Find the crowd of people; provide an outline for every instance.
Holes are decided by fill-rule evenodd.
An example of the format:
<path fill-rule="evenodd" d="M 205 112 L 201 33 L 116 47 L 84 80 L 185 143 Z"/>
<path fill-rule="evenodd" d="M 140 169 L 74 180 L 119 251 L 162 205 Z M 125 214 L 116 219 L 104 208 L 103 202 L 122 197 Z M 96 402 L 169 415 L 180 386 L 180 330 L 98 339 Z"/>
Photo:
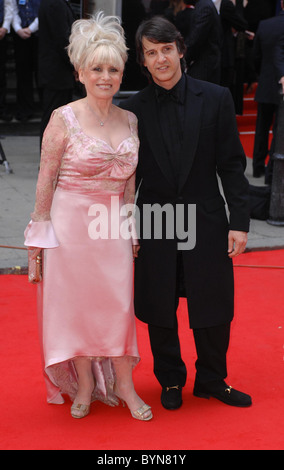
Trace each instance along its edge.
<path fill-rule="evenodd" d="M 16 79 L 16 94 L 17 106 L 15 118 L 20 121 L 25 121 L 31 118 L 34 112 L 34 88 L 37 81 L 38 30 L 38 11 L 40 0 L 27 1 L 21 0 L 1 0 L 0 5 L 0 22 L 1 26 L 0 31 L 0 119 L 7 121 L 11 121 L 13 117 L 11 112 L 6 105 L 6 91 L 7 87 L 6 72 L 7 49 L 8 45 L 7 37 L 10 32 L 13 36 L 13 43 Z"/>
<path fill-rule="evenodd" d="M 229 87 L 233 95 L 237 114 L 243 114 L 243 84 L 247 83 L 248 88 L 259 79 L 259 70 L 255 67 L 254 52 L 254 39 L 260 21 L 276 16 L 281 8 L 279 0 L 126 0 L 122 3 L 122 17 L 128 45 L 130 49 L 129 56 L 122 85 L 122 90 L 139 90 L 147 84 L 138 67 L 135 54 L 135 33 L 140 22 L 144 19 L 159 14 L 163 15 L 173 22 L 183 35 L 187 46 L 187 62 L 188 72 L 191 76 L 214 82 Z M 57 2 L 38 0 L 0 0 L 0 120 L 10 121 L 13 117 L 20 121 L 27 121 L 35 115 L 34 94 L 36 92 L 43 109 L 51 107 L 52 97 L 43 96 L 48 76 L 46 70 L 56 57 L 52 52 L 52 42 L 58 42 L 58 46 L 62 49 L 61 56 L 62 62 L 67 62 L 67 57 L 64 52 L 75 16 L 71 13 L 70 2 L 63 0 Z M 6 104 L 6 67 L 8 35 L 13 36 L 13 45 L 17 87 L 17 106 L 14 115 Z M 57 82 L 49 85 L 49 95 L 51 89 L 60 89 L 60 94 L 66 94 L 65 100 L 69 101 L 70 95 L 75 84 L 70 73 L 70 66 L 65 65 L 65 71 L 60 76 L 61 86 Z M 46 16 L 43 20 L 39 30 L 39 9 L 41 2 L 45 11 L 49 8 L 53 18 L 47 23 L 52 35 L 50 41 L 46 33 Z M 51 116 L 48 110 L 44 119 L 43 129 Z M 52 64 L 53 70 L 58 69 Z"/>
<path fill-rule="evenodd" d="M 144 19 L 156 15 L 163 15 L 174 23 L 183 36 L 187 47 L 186 59 L 188 72 L 191 76 L 227 86 L 231 90 L 235 105 L 236 114 L 243 114 L 243 84 L 247 83 L 248 90 L 259 78 L 259 47 L 255 52 L 255 37 L 260 21 L 277 16 L 281 7 L 281 0 L 123 0 L 122 5 L 122 18 L 127 40 L 130 50 L 121 90 L 139 90 L 148 84 L 141 74 L 136 60 L 135 49 L 135 33 L 140 22 Z M 35 112 L 34 95 L 37 92 L 43 115 L 41 138 L 53 108 L 70 101 L 76 83 L 64 49 L 67 45 L 72 23 L 75 19 L 68 1 L 34 0 L 0 0 L 0 120 L 9 121 L 14 117 L 18 120 L 24 122 L 32 118 Z M 13 44 L 16 78 L 16 94 L 17 104 L 14 116 L 6 103 L 7 82 L 6 78 L 7 38 L 9 34 L 13 37 Z M 269 101 L 271 109 L 267 108 L 265 122 L 259 124 L 265 135 L 274 115 L 273 107 L 276 99 Z M 255 176 L 263 175 L 263 163 L 255 163 Z M 263 161 L 264 150 L 255 149 L 255 161 Z M 42 3 L 43 14 L 39 30 L 39 8 Z M 256 141 L 256 147 L 264 145 L 265 137 Z M 56 60 L 59 52 L 60 61 Z"/>
<path fill-rule="evenodd" d="M 131 22 L 131 10 L 128 14 L 130 2 L 138 14 L 138 22 L 145 16 L 163 15 L 175 25 L 184 38 L 187 47 L 186 58 L 187 73 L 191 76 L 203 80 L 219 84 L 230 89 L 234 102 L 236 115 L 242 115 L 244 91 L 254 93 L 254 97 L 257 104 L 257 117 L 253 153 L 253 177 L 258 178 L 265 176 L 265 184 L 271 184 L 272 178 L 272 158 L 275 148 L 280 87 L 279 82 L 280 77 L 276 70 L 274 56 L 284 24 L 283 2 L 279 0 L 152 0 L 148 3 L 148 9 L 144 7 L 145 1 L 141 0 L 130 0 L 125 2 L 125 9 L 124 16 L 126 33 Z M 130 75 L 132 83 L 127 80 L 123 86 L 132 90 L 133 83 L 137 83 L 137 75 Z M 134 59 L 130 60 L 126 67 L 126 71 L 135 69 Z M 270 134 L 273 128 L 273 138 L 270 144 Z"/>
<path fill-rule="evenodd" d="M 227 384 L 227 354 L 234 311 L 234 280 L 232 259 L 245 251 L 250 218 L 248 181 L 245 176 L 246 158 L 240 141 L 235 117 L 237 102 L 235 94 L 239 61 L 246 58 L 246 49 L 258 34 L 258 26 L 249 23 L 240 10 L 248 8 L 254 1 L 207 0 L 164 2 L 152 1 L 146 16 L 135 32 L 136 58 L 148 85 L 116 107 L 112 100 L 121 87 L 127 61 L 127 44 L 119 18 L 104 16 L 101 12 L 93 18 L 73 21 L 65 0 L 41 0 L 38 13 L 40 38 L 52 12 L 53 34 L 61 39 L 59 43 L 44 35 L 45 52 L 40 58 L 48 70 L 40 77 L 46 104 L 45 123 L 42 132 L 41 163 L 37 186 L 35 208 L 25 233 L 25 242 L 34 258 L 43 253 L 43 280 L 39 287 L 39 315 L 44 375 L 47 388 L 47 398 L 50 403 L 62 403 L 66 394 L 72 401 L 71 414 L 75 419 L 89 416 L 92 401 L 98 399 L 110 405 L 125 401 L 133 418 L 149 422 L 153 417 L 152 410 L 135 391 L 132 376 L 133 367 L 140 361 L 135 328 L 135 315 L 148 326 L 155 375 L 161 386 L 161 405 L 169 411 L 183 406 L 182 392 L 187 380 L 187 369 L 181 353 L 178 328 L 177 309 L 180 297 L 187 297 L 189 325 L 193 332 L 197 356 L 193 395 L 202 398 L 213 397 L 230 406 L 247 407 L 252 405 L 251 397 Z M 145 207 L 169 207 L 170 225 L 161 218 L 149 227 Z M 84 88 L 84 96 L 73 102 L 68 91 L 75 77 Z M 133 213 L 136 190 L 139 230 L 136 234 Z M 65 67 L 72 80 L 67 87 L 61 66 Z M 70 37 L 59 33 L 63 18 L 65 22 L 64 33 L 70 27 Z M 221 181 L 228 210 L 220 190 L 216 169 Z M 251 68 L 249 85 L 255 79 Z M 258 9 L 268 3 L 257 1 Z M 186 234 L 186 225 L 195 231 Z M 58 63 L 53 59 L 56 46 Z M 243 85 L 243 71 L 238 78 Z M 133 287 L 133 258 L 135 262 Z"/>
<path fill-rule="evenodd" d="M 8 122 L 14 118 L 21 122 L 25 122 L 33 118 L 35 113 L 35 93 L 37 93 L 42 115 L 42 124 L 40 132 L 40 141 L 53 109 L 68 102 L 72 99 L 74 88 L 76 84 L 73 68 L 66 53 L 66 48 L 68 44 L 72 25 L 76 18 L 69 2 L 64 0 L 0 0 L 0 20 L 1 26 L 0 47 L 0 119 Z M 14 54 L 16 82 L 16 109 L 13 116 L 6 99 L 7 89 L 6 68 L 7 50 L 11 43 L 7 40 L 10 32 Z"/>

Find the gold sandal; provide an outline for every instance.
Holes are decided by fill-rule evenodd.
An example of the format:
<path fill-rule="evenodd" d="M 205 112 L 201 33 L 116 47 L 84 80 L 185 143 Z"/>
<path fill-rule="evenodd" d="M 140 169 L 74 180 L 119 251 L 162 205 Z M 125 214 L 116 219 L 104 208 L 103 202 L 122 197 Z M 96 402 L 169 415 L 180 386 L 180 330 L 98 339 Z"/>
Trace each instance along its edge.
<path fill-rule="evenodd" d="M 151 407 L 145 403 L 142 404 L 140 408 L 134 411 L 131 411 L 129 407 L 128 407 L 130 411 L 133 418 L 143 421 L 148 421 L 152 419 L 153 417 L 152 410 L 151 412 Z M 116 386 L 114 386 L 114 392 L 117 397 L 121 402 L 123 407 L 125 407 L 125 403 L 127 404 L 124 399 L 122 399 L 119 395 L 117 391 Z M 148 416 L 144 417 L 145 414 L 150 411 L 150 413 Z"/>
<path fill-rule="evenodd" d="M 152 411 L 151 411 L 151 407 L 145 403 L 137 410 L 132 412 L 131 413 L 132 417 L 136 419 L 144 421 L 148 421 L 152 419 L 153 417 Z M 148 411 L 152 412 L 148 415 L 149 416 L 143 417 Z"/>
<path fill-rule="evenodd" d="M 73 404 L 71 407 L 71 416 L 76 419 L 80 419 L 86 417 L 90 412 L 90 405 L 78 404 Z"/>

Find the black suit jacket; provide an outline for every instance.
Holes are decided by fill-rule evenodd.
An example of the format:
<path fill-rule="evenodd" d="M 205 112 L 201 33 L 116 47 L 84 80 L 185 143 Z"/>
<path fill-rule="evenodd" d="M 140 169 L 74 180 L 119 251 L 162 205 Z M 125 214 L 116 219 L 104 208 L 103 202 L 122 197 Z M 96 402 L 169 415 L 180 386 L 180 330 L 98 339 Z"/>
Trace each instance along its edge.
<path fill-rule="evenodd" d="M 189 75 L 195 78 L 208 81 L 219 84 L 221 76 L 221 58 L 222 36 L 222 31 L 220 19 L 216 9 L 211 0 L 199 0 L 196 4 L 195 8 L 192 12 L 191 19 L 190 31 L 185 40 L 187 47 L 186 59 L 188 66 L 188 71 Z"/>
<path fill-rule="evenodd" d="M 279 39 L 278 44 L 276 45 L 274 57 L 274 63 L 276 71 L 276 74 L 277 80 L 284 76 L 284 31 Z"/>
<path fill-rule="evenodd" d="M 69 43 L 69 38 L 71 31 L 71 26 L 75 19 L 69 3 L 65 0 L 41 0 L 39 11 L 39 63 L 38 67 L 39 77 L 39 85 L 57 90 L 69 88 L 73 88 L 74 82 L 73 68 L 70 62 L 65 48 Z"/>
<path fill-rule="evenodd" d="M 284 30 L 284 10 L 278 16 L 261 21 L 256 34 L 254 42 L 254 54 L 256 69 L 259 74 L 258 81 L 258 85 L 255 96 L 256 101 L 263 103 L 268 103 L 279 104 L 279 86 L 274 61 L 274 56 L 277 45 Z"/>
<path fill-rule="evenodd" d="M 141 217 L 138 221 L 141 239 L 141 247 L 135 266 L 135 305 L 136 315 L 144 322 L 167 327 L 173 327 L 176 297 L 176 281 L 178 237 L 170 239 L 162 235 L 161 239 L 148 239 L 143 236 L 144 212 L 145 207 L 156 203 L 162 205 L 169 204 L 176 211 L 178 206 L 183 205 L 185 220 L 188 212 L 188 203 L 196 206 L 196 243 L 194 249 L 181 250 L 184 267 L 184 282 L 189 304 L 190 325 L 194 328 L 206 327 L 228 323 L 233 318 L 233 281 L 232 264 L 227 254 L 228 244 L 227 240 L 229 228 L 242 231 L 249 231 L 248 183 L 244 175 L 246 160 L 238 135 L 233 102 L 228 89 L 206 82 L 193 79 L 187 76 L 185 135 L 180 157 L 181 164 L 178 184 L 175 183 L 164 144 L 158 117 L 153 84 L 149 86 L 125 102 L 120 106 L 137 114 L 140 143 L 139 158 L 137 170 L 137 186 L 139 190 L 137 205 Z M 220 192 L 216 168 L 221 179 L 230 212 L 230 221 L 228 222 L 224 200 Z"/>
<path fill-rule="evenodd" d="M 222 66 L 226 68 L 227 67 L 235 67 L 235 53 L 236 45 L 235 38 L 232 31 L 232 28 L 239 32 L 248 29 L 248 25 L 246 21 L 243 17 L 238 11 L 236 7 L 231 0 L 222 0 L 220 8 L 220 16 L 223 32 L 222 57 Z"/>

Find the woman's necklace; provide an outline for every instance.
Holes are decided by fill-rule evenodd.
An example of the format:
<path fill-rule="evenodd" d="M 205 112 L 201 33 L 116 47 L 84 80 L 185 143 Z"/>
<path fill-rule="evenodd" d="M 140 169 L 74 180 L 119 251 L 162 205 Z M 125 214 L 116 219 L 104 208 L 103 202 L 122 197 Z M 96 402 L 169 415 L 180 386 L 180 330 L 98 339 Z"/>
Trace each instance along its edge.
<path fill-rule="evenodd" d="M 104 126 L 104 125 L 109 118 L 111 113 L 111 110 L 108 115 L 104 121 L 100 118 L 94 110 L 89 104 L 87 100 L 86 103 L 90 111 L 94 114 L 98 121 L 100 125 L 100 126 Z"/>

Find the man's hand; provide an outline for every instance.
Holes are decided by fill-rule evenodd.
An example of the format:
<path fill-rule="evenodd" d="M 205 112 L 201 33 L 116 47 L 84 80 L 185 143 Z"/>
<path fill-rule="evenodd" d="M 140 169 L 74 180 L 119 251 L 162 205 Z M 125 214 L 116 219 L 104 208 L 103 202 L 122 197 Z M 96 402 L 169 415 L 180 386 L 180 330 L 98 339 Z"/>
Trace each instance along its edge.
<path fill-rule="evenodd" d="M 246 232 L 236 231 L 231 231 L 233 230 L 229 231 L 228 240 L 228 254 L 230 258 L 237 256 L 242 253 L 243 253 L 246 247 L 248 237 Z"/>
<path fill-rule="evenodd" d="M 4 38 L 7 33 L 7 29 L 6 28 L 0 27 L 0 40 Z"/>
<path fill-rule="evenodd" d="M 283 96 L 284 94 L 284 76 L 280 78 L 282 79 L 279 80 L 280 85 L 281 83 L 282 88 Z"/>

